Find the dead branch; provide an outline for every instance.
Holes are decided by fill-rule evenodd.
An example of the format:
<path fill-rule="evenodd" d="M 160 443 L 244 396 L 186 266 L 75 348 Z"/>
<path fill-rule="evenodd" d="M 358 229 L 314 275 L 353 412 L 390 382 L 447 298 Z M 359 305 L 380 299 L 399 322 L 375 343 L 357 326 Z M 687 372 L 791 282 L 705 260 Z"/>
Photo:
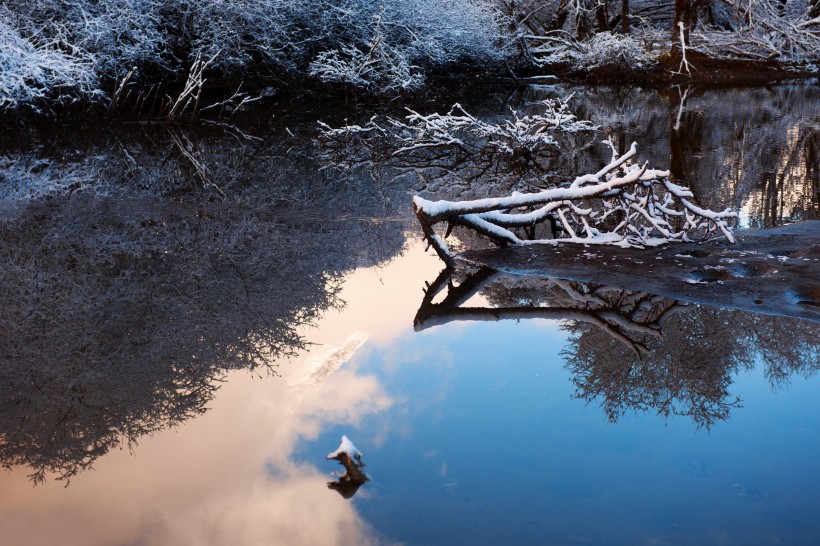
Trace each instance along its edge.
<path fill-rule="evenodd" d="M 636 143 L 632 145 L 627 153 L 619 156 L 612 142 L 607 141 L 613 153 L 610 163 L 596 173 L 579 176 L 570 185 L 527 194 L 516 193 L 511 196 L 464 201 L 430 201 L 416 195 L 413 200 L 414 209 L 426 239 L 445 263 L 452 266 L 453 258 L 444 238 L 435 233 L 434 227 L 440 223 L 467 227 L 488 237 L 500 245 L 569 242 L 588 244 L 606 244 L 628 247 L 652 246 L 674 241 L 690 241 L 694 237 L 707 237 L 717 233 L 734 242 L 729 220 L 737 215 L 729 209 L 719 212 L 703 209 L 692 202 L 693 195 L 690 190 L 669 181 L 669 171 L 654 170 L 631 162 L 636 153 Z M 516 232 L 515 228 L 530 228 L 548 220 L 553 226 L 551 239 L 539 239 Z"/>

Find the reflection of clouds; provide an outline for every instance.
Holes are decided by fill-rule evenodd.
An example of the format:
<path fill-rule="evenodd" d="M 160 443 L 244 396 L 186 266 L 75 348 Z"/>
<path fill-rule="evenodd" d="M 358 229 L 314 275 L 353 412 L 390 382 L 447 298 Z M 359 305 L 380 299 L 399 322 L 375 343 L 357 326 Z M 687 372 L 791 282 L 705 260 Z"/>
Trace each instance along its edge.
<path fill-rule="evenodd" d="M 77 478 L 68 489 L 54 482 L 33 489 L 22 473 L 0 476 L 0 525 L 9 544 L 109 545 L 116 544 L 164 545 L 285 544 L 369 544 L 377 542 L 371 529 L 358 515 L 353 504 L 326 490 L 329 468 L 294 463 L 291 457 L 300 438 L 315 438 L 327 424 L 356 424 L 363 416 L 386 409 L 392 402 L 376 379 L 343 367 L 328 375 L 322 385 L 308 385 L 295 389 L 289 384 L 311 371 L 312 362 L 301 358 L 282 366 L 284 378 L 253 379 L 244 373 L 236 374 L 225 384 L 211 412 L 178 431 L 163 433 L 137 448 L 134 455 L 117 452 L 99 462 L 95 471 Z"/>
<path fill-rule="evenodd" d="M 319 545 L 374 544 L 378 542 L 369 526 L 356 514 L 353 505 L 335 495 L 329 495 L 325 484 L 328 479 L 311 467 L 297 467 L 290 470 L 287 474 L 253 484 L 249 489 L 234 491 L 232 495 L 209 497 L 207 501 L 188 508 L 165 521 L 163 526 L 146 531 L 142 539 L 145 544 L 214 545 L 239 544 L 255 545 L 268 544 Z"/>
<path fill-rule="evenodd" d="M 374 272 L 373 268 L 358 270 L 346 277 L 340 296 L 348 302 L 343 312 L 328 311 L 316 328 L 305 331 L 306 338 L 318 344 L 316 354 L 329 356 L 312 360 L 307 356 L 282 363 L 278 369 L 283 377 L 259 379 L 240 371 L 229 376 L 206 414 L 180 427 L 143 440 L 133 451 L 111 452 L 96 463 L 94 471 L 81 474 L 66 488 L 54 481 L 33 489 L 24 471 L 0 474 L 0 543 L 18 546 L 58 544 L 62 546 L 158 545 L 236 545 L 278 544 L 299 545 L 370 544 L 383 541 L 356 512 L 354 505 L 325 486 L 337 463 L 320 460 L 314 465 L 293 463 L 294 450 L 301 439 L 314 439 L 329 425 L 352 425 L 395 404 L 376 378 L 357 372 L 358 353 L 376 346 L 388 346 L 403 332 L 411 335 L 411 318 L 418 303 L 419 280 L 434 275 L 441 265 L 434 254 L 424 254 L 421 244 L 413 244 L 401 258 Z M 353 438 L 364 450 L 397 431 L 385 421 L 385 429 L 374 438 Z M 436 366 L 453 364 L 437 355 Z M 367 332 L 368 344 L 355 332 Z"/>

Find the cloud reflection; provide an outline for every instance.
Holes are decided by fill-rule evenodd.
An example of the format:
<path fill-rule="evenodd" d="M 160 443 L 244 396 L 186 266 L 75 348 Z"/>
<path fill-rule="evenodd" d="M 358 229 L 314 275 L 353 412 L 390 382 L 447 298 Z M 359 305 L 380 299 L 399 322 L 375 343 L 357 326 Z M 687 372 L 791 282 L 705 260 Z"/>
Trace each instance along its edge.
<path fill-rule="evenodd" d="M 111 545 L 116 544 L 164 545 L 285 544 L 376 544 L 372 529 L 356 514 L 355 506 L 327 490 L 326 483 L 333 464 L 323 468 L 293 462 L 294 449 L 301 438 L 315 438 L 327 424 L 356 424 L 363 416 L 386 409 L 393 403 L 374 377 L 362 375 L 343 366 L 317 385 L 312 381 L 298 389 L 291 386 L 295 378 L 309 378 L 317 363 L 304 358 L 292 362 L 283 371 L 284 379 L 254 379 L 240 372 L 229 378 L 210 412 L 179 431 L 163 432 L 132 455 L 122 451 L 99 461 L 95 472 L 85 474 L 65 489 L 54 482 L 33 489 L 22 473 L 1 476 L 3 496 L 0 525 L 9 544 Z"/>
<path fill-rule="evenodd" d="M 281 378 L 259 378 L 242 371 L 230 373 L 204 414 L 180 427 L 143 438 L 133 452 L 113 450 L 96 462 L 93 471 L 79 474 L 68 488 L 52 480 L 33 488 L 24 469 L 0 475 L 0 526 L 3 543 L 18 545 L 58 544 L 65 546 L 278 544 L 311 545 L 382 544 L 386 543 L 357 512 L 356 505 L 326 488 L 330 473 L 339 467 L 335 461 L 318 460 L 313 464 L 298 463 L 302 440 L 314 440 L 330 426 L 355 424 L 396 404 L 376 377 L 358 370 L 359 355 L 374 345 L 388 345 L 403 332 L 408 332 L 418 292 L 406 288 L 417 284 L 419 275 L 430 275 L 438 269 L 437 258 L 415 245 L 399 261 L 377 268 L 360 269 L 346 276 L 340 297 L 348 302 L 343 312 L 327 312 L 316 329 L 308 329 L 305 335 L 318 346 L 311 352 L 280 365 Z M 353 437 L 363 450 L 384 440 L 385 431 L 374 431 L 378 437 Z M 367 498 L 366 485 L 355 498 Z"/>

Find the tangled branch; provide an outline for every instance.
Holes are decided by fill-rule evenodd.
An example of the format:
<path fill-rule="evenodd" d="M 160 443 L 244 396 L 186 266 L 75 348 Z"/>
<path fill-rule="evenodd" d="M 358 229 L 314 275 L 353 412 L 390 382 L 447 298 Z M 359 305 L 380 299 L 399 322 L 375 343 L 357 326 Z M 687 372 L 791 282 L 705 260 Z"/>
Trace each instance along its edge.
<path fill-rule="evenodd" d="M 606 141 L 612 151 L 612 160 L 597 173 L 579 176 L 570 185 L 528 194 L 514 194 L 508 197 L 480 199 L 469 201 L 430 201 L 418 196 L 413 198 L 414 209 L 425 237 L 445 263 L 454 267 L 454 260 L 445 240 L 453 226 L 464 226 L 490 238 L 501 245 L 570 242 L 588 244 L 608 244 L 626 247 L 652 246 L 674 241 L 690 241 L 693 236 L 706 237 L 719 232 L 733 243 L 734 239 L 728 220 L 737 216 L 732 210 L 716 212 L 701 208 L 692 202 L 693 195 L 689 189 L 676 185 L 669 180 L 669 171 L 654 170 L 631 162 L 636 153 L 636 143 L 632 144 L 628 152 L 620 156 L 611 141 Z M 549 238 L 536 238 L 534 227 L 548 221 L 552 229 Z M 440 222 L 448 223 L 447 234 L 442 238 L 433 229 Z"/>
<path fill-rule="evenodd" d="M 511 116 L 497 123 L 488 122 L 477 118 L 458 103 L 454 104 L 446 114 L 433 113 L 425 116 L 407 107 L 408 115 L 402 120 L 390 117 L 381 122 L 375 116 L 365 125 L 350 125 L 335 129 L 320 121 L 320 140 L 326 145 L 348 145 L 351 138 L 374 138 L 382 141 L 386 138 L 391 141 L 390 155 L 397 156 L 420 150 L 435 148 L 456 148 L 471 153 L 489 149 L 512 155 L 523 152 L 532 152 L 547 147 L 556 147 L 557 143 L 554 137 L 555 133 L 574 133 L 594 130 L 598 127 L 586 120 L 579 120 L 569 107 L 571 96 L 561 99 L 547 99 L 539 102 L 540 112 L 532 114 L 520 114 L 511 108 Z"/>

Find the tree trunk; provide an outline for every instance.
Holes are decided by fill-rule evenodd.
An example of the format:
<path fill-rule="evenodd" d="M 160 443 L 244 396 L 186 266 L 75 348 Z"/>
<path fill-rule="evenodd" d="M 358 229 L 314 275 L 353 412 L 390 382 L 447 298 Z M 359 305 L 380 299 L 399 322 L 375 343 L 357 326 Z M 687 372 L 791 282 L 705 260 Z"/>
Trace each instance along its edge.
<path fill-rule="evenodd" d="M 688 48 L 689 42 L 689 33 L 692 7 L 691 0 L 675 0 L 675 5 L 674 18 L 672 32 L 672 53 L 680 52 L 681 48 L 680 31 L 679 25 L 683 24 L 684 43 Z"/>
<path fill-rule="evenodd" d="M 630 35 L 630 27 L 629 16 L 630 18 L 629 9 L 629 0 L 622 0 L 621 27 L 622 33 L 626 35 Z"/>
<path fill-rule="evenodd" d="M 564 26 L 568 17 L 568 0 L 561 0 L 559 5 L 551 22 L 550 27 L 553 30 L 561 30 Z"/>
<path fill-rule="evenodd" d="M 597 5 L 595 10 L 598 32 L 606 32 L 610 30 L 609 25 L 607 11 L 607 5 L 605 1 L 600 1 Z"/>

